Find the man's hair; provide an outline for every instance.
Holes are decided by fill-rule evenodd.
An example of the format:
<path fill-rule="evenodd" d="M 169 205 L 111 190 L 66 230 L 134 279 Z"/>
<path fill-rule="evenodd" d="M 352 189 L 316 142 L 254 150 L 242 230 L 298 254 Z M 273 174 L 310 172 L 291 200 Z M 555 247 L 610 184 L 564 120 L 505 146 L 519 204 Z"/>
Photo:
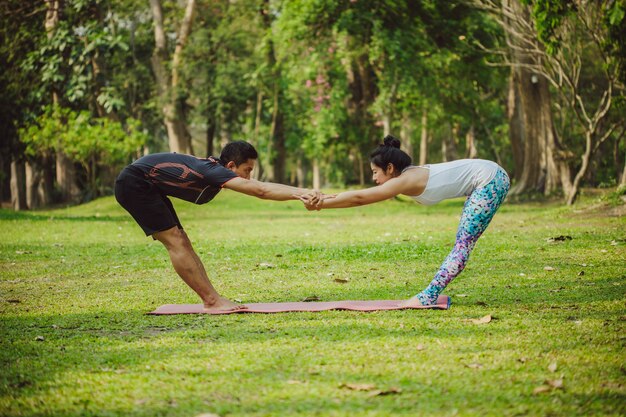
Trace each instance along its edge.
<path fill-rule="evenodd" d="M 221 163 L 225 166 L 228 162 L 233 161 L 237 167 L 250 159 L 258 160 L 258 154 L 255 148 L 249 143 L 245 141 L 232 141 L 225 145 L 221 153 L 220 158 Z"/>

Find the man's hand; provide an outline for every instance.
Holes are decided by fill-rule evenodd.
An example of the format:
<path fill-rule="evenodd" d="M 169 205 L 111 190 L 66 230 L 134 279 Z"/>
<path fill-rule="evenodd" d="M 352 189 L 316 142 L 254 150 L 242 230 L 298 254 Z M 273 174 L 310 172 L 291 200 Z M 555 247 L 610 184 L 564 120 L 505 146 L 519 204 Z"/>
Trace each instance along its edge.
<path fill-rule="evenodd" d="M 310 203 L 310 204 L 315 205 L 319 204 L 320 201 L 322 201 L 323 195 L 319 190 L 311 190 L 307 193 L 300 196 L 304 198 Z"/>
<path fill-rule="evenodd" d="M 333 194 L 332 195 L 324 194 L 316 190 L 312 190 L 312 191 L 306 194 L 295 196 L 302 201 L 304 205 L 307 210 L 312 211 L 318 211 L 322 209 L 324 200 L 333 198 L 337 195 Z"/>

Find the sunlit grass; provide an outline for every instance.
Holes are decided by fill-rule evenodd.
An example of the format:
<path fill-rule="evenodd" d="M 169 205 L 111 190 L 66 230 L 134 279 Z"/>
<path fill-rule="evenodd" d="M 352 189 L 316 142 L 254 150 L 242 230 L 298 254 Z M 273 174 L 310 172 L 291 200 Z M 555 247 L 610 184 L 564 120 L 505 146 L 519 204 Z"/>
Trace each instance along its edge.
<path fill-rule="evenodd" d="M 0 415 L 189 416 L 212 412 L 221 416 L 558 415 L 625 415 L 626 394 L 624 355 L 626 312 L 626 219 L 587 209 L 589 201 L 571 209 L 555 205 L 505 204 L 477 245 L 466 270 L 446 291 L 454 301 L 449 311 L 328 312 L 267 315 L 191 316 L 145 316 L 160 304 L 200 302 L 175 274 L 161 245 L 149 239 L 111 197 L 77 207 L 25 213 L 0 211 Z M 207 206 L 175 203 L 182 221 L 217 288 L 227 297 L 245 302 L 296 301 L 314 295 L 323 300 L 407 298 L 425 287 L 452 245 L 463 201 L 454 201 L 427 208 L 397 200 L 362 208 L 308 213 L 297 202 L 274 203 L 225 192 Z M 478 326 L 469 320 L 492 314 L 492 322 Z M 548 238 L 570 236 L 563 241 L 549 242 Z M 532 393 L 545 384 L 544 393 Z"/>

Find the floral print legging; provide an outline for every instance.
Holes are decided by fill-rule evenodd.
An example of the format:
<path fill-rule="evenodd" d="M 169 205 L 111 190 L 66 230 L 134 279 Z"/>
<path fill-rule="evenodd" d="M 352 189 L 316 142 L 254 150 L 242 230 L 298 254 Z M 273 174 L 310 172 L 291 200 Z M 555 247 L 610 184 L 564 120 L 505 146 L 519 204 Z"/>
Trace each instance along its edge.
<path fill-rule="evenodd" d="M 500 168 L 493 180 L 484 186 L 476 189 L 470 194 L 465 203 L 456 237 L 456 241 L 454 247 L 441 266 L 428 287 L 416 296 L 423 305 L 430 305 L 436 303 L 438 296 L 454 278 L 462 272 L 468 260 L 469 256 L 477 241 L 489 224 L 509 190 L 510 182 L 507 174 Z"/>

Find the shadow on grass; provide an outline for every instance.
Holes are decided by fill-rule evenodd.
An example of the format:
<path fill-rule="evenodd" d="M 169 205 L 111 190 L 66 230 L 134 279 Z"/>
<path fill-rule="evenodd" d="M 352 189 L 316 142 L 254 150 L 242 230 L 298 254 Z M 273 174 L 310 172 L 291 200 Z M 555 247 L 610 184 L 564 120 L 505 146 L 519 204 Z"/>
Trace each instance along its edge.
<path fill-rule="evenodd" d="M 516 409 L 524 414 L 539 415 L 553 409 L 557 415 L 580 414 L 580 407 L 597 407 L 598 411 L 618 410 L 624 399 L 623 394 L 596 386 L 591 393 L 561 391 L 538 397 L 532 395 L 532 390 L 543 381 L 538 376 L 525 374 L 511 380 L 509 375 L 496 369 L 472 370 L 459 363 L 447 364 L 440 373 L 406 376 L 380 374 L 381 365 L 370 367 L 366 357 L 358 358 L 357 363 L 341 372 L 323 362 L 336 356 L 350 358 L 349 348 L 358 344 L 369 353 L 379 345 L 381 354 L 397 345 L 406 345 L 418 340 L 451 348 L 447 353 L 454 355 L 454 346 L 473 344 L 476 336 L 489 333 L 482 350 L 488 351 L 492 339 L 509 339 L 508 329 L 495 323 L 488 328 L 464 323 L 445 322 L 445 312 L 435 311 L 366 313 L 340 312 L 280 314 L 280 320 L 268 320 L 268 315 L 146 317 L 135 309 L 92 314 L 45 315 L 31 318 L 7 317 L 2 320 L 1 362 L 4 369 L 0 378 L 0 393 L 33 405 L 29 398 L 54 394 L 59 380 L 71 385 L 72 375 L 91 375 L 81 386 L 89 386 L 100 378 L 110 384 L 117 380 L 124 386 L 133 386 L 135 394 L 150 397 L 149 401 L 133 408 L 100 408 L 82 398 L 67 415 L 99 414 L 103 415 L 170 415 L 172 400 L 185 407 L 186 415 L 203 412 L 258 414 L 262 411 L 274 415 L 304 415 L 315 410 L 342 413 L 378 411 L 391 415 L 438 415 L 459 406 L 480 411 Z M 376 383 L 381 389 L 399 387 L 402 394 L 376 397 L 368 396 L 368 392 L 351 391 L 339 386 L 343 383 Z M 206 360 L 214 349 L 242 352 L 240 358 L 214 370 L 206 370 Z M 390 315 L 401 316 L 424 318 L 416 327 L 390 328 L 373 322 Z M 303 379 L 315 389 L 312 393 L 297 391 L 291 394 L 288 379 Z M 277 386 L 284 386 L 284 394 L 265 396 L 265 392 L 273 393 Z M 416 352 L 408 361 L 424 360 L 429 357 Z M 460 386 L 451 381 L 459 378 L 476 382 Z M 301 360 L 299 364 L 284 364 L 285 358 Z M 228 381 L 226 386 L 214 385 L 211 380 Z M 15 410 L 15 415 L 29 415 L 27 410 Z M 552 344 L 566 346 L 566 341 L 553 340 Z M 515 369 L 515 359 L 511 357 L 510 369 Z M 315 373 L 308 373 L 311 366 L 319 368 Z M 199 362 L 197 368 L 188 361 Z M 363 316 L 373 320 L 357 320 Z M 142 383 L 128 382 L 136 378 Z"/>

